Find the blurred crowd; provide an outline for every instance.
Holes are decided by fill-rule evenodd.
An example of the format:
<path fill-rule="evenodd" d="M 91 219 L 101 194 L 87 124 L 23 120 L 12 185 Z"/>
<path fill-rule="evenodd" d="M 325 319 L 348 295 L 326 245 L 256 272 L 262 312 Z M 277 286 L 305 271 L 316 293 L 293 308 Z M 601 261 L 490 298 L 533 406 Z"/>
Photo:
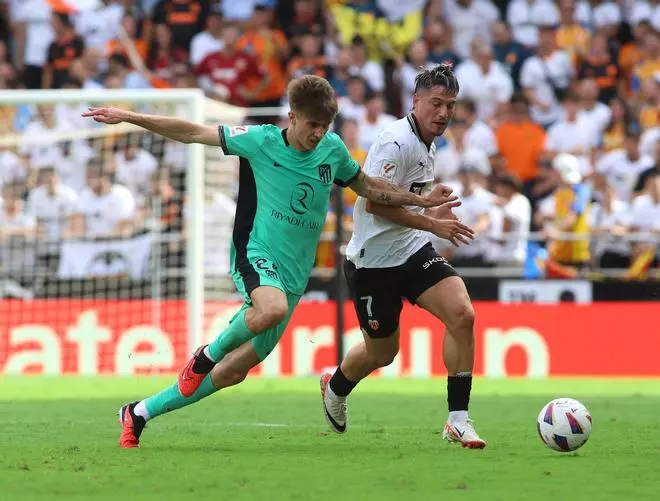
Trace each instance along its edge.
<path fill-rule="evenodd" d="M 455 213 L 479 235 L 474 244 L 456 249 L 438 241 L 436 245 L 455 265 L 481 267 L 502 265 L 527 266 L 532 259 L 566 277 L 586 269 L 622 268 L 638 279 L 655 266 L 660 228 L 660 0 L 87 0 L 0 0 L 0 89 L 80 89 L 201 88 L 210 99 L 249 109 L 252 122 L 286 125 L 286 84 L 291 78 L 308 73 L 330 80 L 339 100 L 339 118 L 333 126 L 361 165 L 382 127 L 411 111 L 415 76 L 423 66 L 441 63 L 453 64 L 461 87 L 453 121 L 435 145 L 436 181 L 451 185 L 464 203 Z M 22 136 L 16 147 L 0 146 L 0 240 L 39 235 L 44 242 L 37 257 L 58 256 L 53 243 L 61 238 L 127 236 L 146 225 L 157 206 L 160 225 L 180 232 L 185 195 L 185 149 L 144 135 L 129 134 L 109 146 L 101 140 L 31 145 L 29 139 L 49 131 L 90 127 L 80 120 L 80 106 L 0 107 L 0 131 Z M 334 244 L 328 240 L 319 246 L 318 267 L 334 267 Z M 345 189 L 345 228 L 350 233 L 351 193 Z M 335 222 L 331 212 L 326 229 L 332 232 Z M 217 204 L 231 210 L 231 199 Z"/>

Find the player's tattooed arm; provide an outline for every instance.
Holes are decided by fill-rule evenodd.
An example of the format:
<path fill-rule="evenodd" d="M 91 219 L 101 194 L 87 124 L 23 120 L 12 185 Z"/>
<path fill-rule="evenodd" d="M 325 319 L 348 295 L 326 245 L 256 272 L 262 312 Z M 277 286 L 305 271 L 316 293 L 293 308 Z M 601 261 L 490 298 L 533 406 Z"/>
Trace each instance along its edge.
<path fill-rule="evenodd" d="M 91 108 L 86 112 L 82 113 L 82 117 L 90 117 L 98 122 L 108 124 L 118 124 L 123 122 L 133 124 L 170 139 L 184 143 L 198 143 L 213 146 L 220 146 L 220 139 L 217 127 L 203 125 L 173 117 L 157 115 L 150 115 L 113 107 L 102 107 L 100 108 Z"/>
<path fill-rule="evenodd" d="M 360 196 L 364 197 L 374 203 L 389 206 L 397 206 L 410 205 L 422 207 L 435 207 L 459 198 L 451 194 L 451 189 L 440 185 L 441 188 L 436 187 L 430 195 L 424 196 L 418 195 L 403 188 L 395 185 L 381 178 L 372 177 L 360 172 L 354 181 L 351 183 L 350 188 Z"/>

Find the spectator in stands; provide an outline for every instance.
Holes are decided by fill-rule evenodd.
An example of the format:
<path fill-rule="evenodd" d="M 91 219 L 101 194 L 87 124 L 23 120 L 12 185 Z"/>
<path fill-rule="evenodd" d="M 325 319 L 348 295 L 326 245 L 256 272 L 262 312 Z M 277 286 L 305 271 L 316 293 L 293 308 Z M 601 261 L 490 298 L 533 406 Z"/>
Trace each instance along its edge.
<path fill-rule="evenodd" d="M 484 172 L 489 169 L 487 156 L 478 150 L 476 155 L 473 150 L 463 155 L 458 172 L 458 179 L 460 184 L 455 192 L 459 194 L 462 204 L 453 211 L 460 220 L 475 231 L 475 239 L 467 246 L 453 247 L 447 242 L 440 243 L 437 238 L 433 240 L 440 253 L 456 266 L 489 266 L 490 264 L 487 260 L 489 229 L 491 218 L 491 212 L 494 207 L 495 198 L 493 194 L 483 188 L 485 177 Z"/>
<path fill-rule="evenodd" d="M 459 58 L 466 59 L 470 56 L 470 43 L 477 36 L 482 37 L 487 44 L 491 44 L 491 29 L 493 24 L 499 20 L 500 15 L 497 9 L 490 0 L 457 0 L 454 2 L 446 2 L 444 16 L 446 21 L 450 23 L 454 36 L 454 48 Z"/>
<path fill-rule="evenodd" d="M 47 89 L 52 88 L 56 89 L 61 88 L 63 83 L 69 75 L 69 70 L 73 60 L 81 56 L 85 47 L 83 39 L 77 34 L 70 18 L 67 14 L 54 13 L 51 21 L 55 37 L 48 50 L 47 63 L 44 69 L 42 79 L 42 88 Z"/>
<path fill-rule="evenodd" d="M 82 82 L 82 89 L 98 89 L 103 88 L 102 81 L 102 77 L 100 73 L 100 63 L 103 55 L 97 50 L 92 48 L 86 48 L 83 52 L 82 57 L 73 60 L 69 71 L 70 77 Z"/>
<path fill-rule="evenodd" d="M 567 90 L 574 71 L 569 55 L 564 51 L 556 49 L 554 28 L 547 26 L 539 26 L 539 43 L 534 55 L 528 58 L 521 69 L 520 82 L 524 92 L 531 105 L 531 116 L 534 121 L 540 124 L 546 129 L 561 116 L 561 107 L 559 103 L 562 94 Z"/>
<path fill-rule="evenodd" d="M 651 177 L 660 172 L 660 138 L 658 138 L 655 143 L 653 147 L 653 154 L 652 156 L 654 165 L 650 168 L 641 172 L 634 190 L 635 193 L 640 193 L 644 191 L 648 188 L 648 182 Z M 641 145 L 640 148 L 641 151 Z"/>
<path fill-rule="evenodd" d="M 595 176 L 595 186 L 599 200 L 593 204 L 590 216 L 589 225 L 592 236 L 591 251 L 593 262 L 598 268 L 627 268 L 630 264 L 630 244 L 621 238 L 626 235 L 630 220 L 630 208 L 627 203 L 617 198 L 616 191 L 612 185 L 602 176 Z"/>
<path fill-rule="evenodd" d="M 185 62 L 189 59 L 187 50 L 179 46 L 173 45 L 172 31 L 169 25 L 165 24 L 158 24 L 154 26 L 153 34 L 153 38 L 150 45 L 146 65 L 158 77 L 168 81 L 172 79 L 172 65 L 178 62 Z"/>
<path fill-rule="evenodd" d="M 339 116 L 343 119 L 360 121 L 366 113 L 366 109 L 365 105 L 368 95 L 366 82 L 360 76 L 353 76 L 349 78 L 347 88 L 348 92 L 347 95 L 338 99 Z"/>
<path fill-rule="evenodd" d="M 597 85 L 599 91 L 598 98 L 601 102 L 606 103 L 616 95 L 617 91 L 620 71 L 617 62 L 607 44 L 607 39 L 601 34 L 597 33 L 592 37 L 590 48 L 587 54 L 579 60 L 577 74 L 578 79 L 593 79 Z"/>
<path fill-rule="evenodd" d="M 533 53 L 519 42 L 513 40 L 510 30 L 506 23 L 499 21 L 492 25 L 493 48 L 493 52 L 495 60 L 502 64 L 511 77 L 513 82 L 515 91 L 520 91 L 520 75 L 523 63 Z"/>
<path fill-rule="evenodd" d="M 349 49 L 344 48 L 339 51 L 337 55 L 336 62 L 334 66 L 330 80 L 329 80 L 338 98 L 346 96 L 348 93 L 348 83 L 350 76 L 350 69 L 353 64 L 352 55 Z"/>
<path fill-rule="evenodd" d="M 640 153 L 639 145 L 641 132 L 639 124 L 629 124 L 626 129 L 622 149 L 615 150 L 602 157 L 596 164 L 596 171 L 604 175 L 608 182 L 614 186 L 617 192 L 617 197 L 626 202 L 630 202 L 635 194 L 634 190 L 637 184 L 640 174 L 654 166 L 653 158 Z"/>
<path fill-rule="evenodd" d="M 53 148 L 53 155 L 50 159 L 50 163 L 44 161 L 43 165 L 48 166 L 55 166 L 62 184 L 71 188 L 77 193 L 80 193 L 85 187 L 87 183 L 87 164 L 94 155 L 93 149 L 83 140 L 76 140 L 74 141 L 61 141 L 55 144 Z"/>
<path fill-rule="evenodd" d="M 434 64 L 449 63 L 452 67 L 456 67 L 460 63 L 460 59 L 453 48 L 453 42 L 450 29 L 446 23 L 434 21 L 429 23 L 424 32 L 424 38 L 428 51 L 428 61 Z"/>
<path fill-rule="evenodd" d="M 634 122 L 634 116 L 626 102 L 621 97 L 615 97 L 608 103 L 611 114 L 610 121 L 603 132 L 601 142 L 601 148 L 604 153 L 608 153 L 615 150 L 623 148 L 625 131 L 628 124 Z"/>
<path fill-rule="evenodd" d="M 478 148 L 484 151 L 488 155 L 491 162 L 494 160 L 498 152 L 497 143 L 497 139 L 492 129 L 487 123 L 480 119 L 477 113 L 477 108 L 473 100 L 467 99 L 463 99 L 456 102 L 454 118 L 467 122 L 467 130 L 464 137 L 463 144 L 464 148 L 471 147 Z"/>
<path fill-rule="evenodd" d="M 12 89 L 16 84 L 16 73 L 9 60 L 9 56 L 6 43 L 4 41 L 0 41 L 0 89 Z"/>
<path fill-rule="evenodd" d="M 522 92 L 513 96 L 504 122 L 495 129 L 500 158 L 497 169 L 499 173 L 511 173 L 523 182 L 523 193 L 529 197 L 533 197 L 532 189 L 536 179 L 540 173 L 540 164 L 544 157 L 545 141 L 545 132 L 539 124 L 531 120 L 529 113 L 528 103 Z"/>
<path fill-rule="evenodd" d="M 7 184 L 2 187 L 2 204 L 0 208 L 0 271 L 10 276 L 23 278 L 33 276 L 35 257 L 35 249 L 34 240 L 36 233 L 36 227 L 34 219 L 25 211 L 22 196 L 25 187 L 20 184 Z"/>
<path fill-rule="evenodd" d="M 646 79 L 642 85 L 641 91 L 638 96 L 639 104 L 639 118 L 640 124 L 643 130 L 651 129 L 660 126 L 660 69 L 655 78 Z"/>
<path fill-rule="evenodd" d="M 475 102 L 479 118 L 483 120 L 490 120 L 501 105 L 509 102 L 513 92 L 513 82 L 510 76 L 499 62 L 493 60 L 493 54 L 492 47 L 477 36 L 471 43 L 471 58 L 459 64 L 456 70 L 456 76 L 460 84 L 459 99 L 469 99 Z"/>
<path fill-rule="evenodd" d="M 140 137 L 136 134 L 130 134 L 126 136 L 124 144 L 120 146 L 114 157 L 115 178 L 116 182 L 122 184 L 129 189 L 133 197 L 138 203 L 142 201 L 143 197 L 147 195 L 149 186 L 149 181 L 158 168 L 158 163 L 155 157 L 149 152 L 140 146 Z"/>
<path fill-rule="evenodd" d="M 589 31 L 578 22 L 576 18 L 576 0 L 560 0 L 558 3 L 560 20 L 556 35 L 557 47 L 561 50 L 565 50 L 569 55 L 574 63 L 588 55 L 591 35 Z M 552 24 L 545 21 L 544 24 Z"/>
<path fill-rule="evenodd" d="M 273 9 L 270 1 L 259 0 L 255 5 L 249 27 L 237 41 L 237 50 L 242 50 L 256 57 L 263 72 L 268 74 L 270 83 L 263 89 L 258 81 L 247 84 L 247 88 L 254 96 L 250 101 L 250 106 L 254 107 L 269 108 L 279 106 L 286 89 L 286 75 L 284 69 L 284 62 L 289 55 L 290 49 L 288 42 L 284 34 L 278 29 L 273 28 Z M 277 113 L 260 118 L 263 122 L 277 122 Z"/>
<path fill-rule="evenodd" d="M 284 32 L 291 44 L 293 55 L 298 55 L 301 51 L 302 36 L 309 34 L 317 36 L 323 41 L 326 31 L 326 23 L 322 8 L 322 2 L 314 0 L 293 0 L 293 8 L 292 17 L 288 23 L 283 23 Z M 321 53 L 326 52 L 321 49 Z"/>
<path fill-rule="evenodd" d="M 75 210 L 77 201 L 77 194 L 71 187 L 63 185 L 59 175 L 54 166 L 45 165 L 39 169 L 38 186 L 29 192 L 27 204 L 27 212 L 36 223 L 38 236 L 37 255 L 40 265 L 50 272 L 55 272 L 58 267 L 61 241 L 68 219 Z"/>
<path fill-rule="evenodd" d="M 135 216 L 136 202 L 128 188 L 114 182 L 110 173 L 103 165 L 98 158 L 94 163 L 87 168 L 88 184 L 79 196 L 76 208 L 68 222 L 65 238 L 87 238 L 128 237 L 132 235 L 135 229 Z"/>
<path fill-rule="evenodd" d="M 497 261 L 499 265 L 520 265 L 524 262 L 527 252 L 527 241 L 529 237 L 532 214 L 531 202 L 521 193 L 523 184 L 510 174 L 505 174 L 494 178 L 494 190 L 498 198 L 494 202 L 501 208 L 502 216 L 501 244 L 499 247 Z"/>
<path fill-rule="evenodd" d="M 610 123 L 612 118 L 612 109 L 606 104 L 598 100 L 599 96 L 599 87 L 594 79 L 585 79 L 578 83 L 577 88 L 580 99 L 580 109 L 579 114 L 586 117 L 594 130 L 596 136 L 595 140 L 599 143 L 599 140 Z"/>
<path fill-rule="evenodd" d="M 212 8 L 209 13 L 205 30 L 194 35 L 191 40 L 189 62 L 194 67 L 198 65 L 209 55 L 220 51 L 225 47 L 223 23 L 222 16 L 218 8 Z"/>
<path fill-rule="evenodd" d="M 55 37 L 51 23 L 51 11 L 45 0 L 24 0 L 11 3 L 10 14 L 15 54 L 14 65 L 25 87 L 29 89 L 37 89 L 42 87 L 43 81 L 43 68 L 47 65 L 48 50 Z"/>
<path fill-rule="evenodd" d="M 127 57 L 121 54 L 114 54 L 109 59 L 108 70 L 105 82 L 105 86 L 109 88 L 114 84 L 108 85 L 108 79 L 115 79 L 119 84 L 119 88 L 134 89 L 143 89 L 152 87 L 150 80 L 143 74 L 136 70 L 131 70 Z M 171 70 L 168 69 L 169 78 L 172 78 Z"/>
<path fill-rule="evenodd" d="M 426 45 L 423 41 L 419 40 L 410 45 L 407 54 L 407 61 L 402 57 L 397 58 L 395 62 L 396 67 L 394 75 L 394 81 L 398 84 L 401 89 L 401 110 L 402 114 L 406 114 L 412 110 L 413 102 L 413 96 L 415 89 L 415 80 L 418 73 L 429 64 L 428 51 Z"/>
<path fill-rule="evenodd" d="M 353 39 L 350 46 L 353 65 L 350 69 L 351 74 L 362 77 L 372 92 L 380 93 L 383 92 L 385 85 L 385 79 L 382 65 L 373 60 L 369 60 L 369 54 L 367 44 L 362 36 L 356 35 Z"/>
<path fill-rule="evenodd" d="M 563 153 L 556 156 L 552 161 L 552 167 L 558 178 L 557 187 L 551 195 L 540 202 L 538 211 L 535 217 L 537 225 L 542 228 L 546 239 L 550 258 L 561 265 L 568 265 L 580 268 L 585 266 L 591 261 L 588 235 L 591 204 L 591 190 L 587 184 L 583 182 L 580 160 L 575 156 L 569 153 Z"/>
<path fill-rule="evenodd" d="M 446 144 L 436 150 L 434 158 L 434 181 L 449 185 L 453 188 L 455 188 L 460 184 L 457 178 L 461 157 L 469 145 L 466 139 L 467 133 L 469 126 L 465 118 L 455 114 L 445 135 L 446 139 Z"/>
<path fill-rule="evenodd" d="M 512 30 L 514 40 L 529 48 L 536 47 L 539 43 L 539 26 L 543 25 L 556 26 L 560 23 L 560 12 L 555 3 L 550 0 L 513 0 L 508 3 L 506 20 Z"/>
<path fill-rule="evenodd" d="M 126 36 L 132 43 L 137 53 L 141 60 L 146 61 L 148 57 L 149 46 L 145 38 L 140 35 L 139 22 L 136 16 L 133 12 L 128 11 L 123 14 L 121 20 L 121 24 L 120 28 L 124 30 Z M 106 58 L 116 54 L 120 54 L 129 57 L 121 39 L 118 37 L 111 39 L 106 45 L 105 50 Z"/>
<path fill-rule="evenodd" d="M 292 57 L 287 66 L 287 76 L 289 80 L 293 79 L 299 76 L 310 74 L 319 76 L 327 79 L 331 78 L 332 71 L 328 60 L 326 56 L 322 54 L 323 44 L 323 40 L 319 35 L 309 31 L 300 31 L 297 38 L 299 50 L 299 54 Z"/>
<path fill-rule="evenodd" d="M 5 185 L 20 183 L 24 183 L 28 174 L 28 169 L 22 159 L 16 153 L 6 146 L 0 146 L 0 189 Z"/>
<path fill-rule="evenodd" d="M 358 123 L 359 133 L 359 140 L 361 148 L 368 151 L 375 140 L 384 127 L 397 120 L 394 116 L 385 113 L 385 105 L 384 98 L 377 94 L 373 94 L 367 100 L 365 106 L 365 113 L 363 117 L 359 119 Z"/>
<path fill-rule="evenodd" d="M 631 207 L 631 218 L 630 223 L 632 232 L 644 232 L 641 239 L 635 242 L 632 246 L 631 252 L 633 260 L 640 258 L 645 253 L 650 255 L 654 265 L 657 265 L 657 254 L 658 246 L 657 242 L 660 235 L 660 174 L 655 173 L 647 178 L 647 192 L 634 200 Z"/>
<path fill-rule="evenodd" d="M 161 0 L 154 8 L 152 17 L 155 25 L 166 25 L 170 27 L 172 34 L 172 44 L 174 48 L 179 48 L 188 53 L 192 38 L 198 33 L 202 32 L 206 25 L 206 20 L 209 13 L 209 2 L 200 0 Z"/>
<path fill-rule="evenodd" d="M 660 71 L 660 31 L 653 29 L 649 29 L 645 34 L 643 47 L 642 58 L 634 67 L 631 85 L 632 91 L 634 95 L 638 94 L 641 90 L 644 83 L 648 80 L 656 78 L 656 74 Z"/>
<path fill-rule="evenodd" d="M 53 165 L 53 161 L 56 157 L 57 141 L 54 135 L 72 130 L 72 125 L 64 121 L 62 116 L 56 116 L 53 105 L 42 104 L 36 107 L 36 115 L 32 118 L 23 131 L 19 148 L 20 155 L 27 161 L 28 168 L 34 169 L 44 165 Z"/>
<path fill-rule="evenodd" d="M 264 89 L 270 85 L 270 76 L 262 70 L 256 58 L 252 55 L 237 48 L 237 43 L 240 33 L 237 26 L 228 23 L 223 29 L 223 49 L 206 56 L 195 69 L 199 85 L 209 97 L 239 106 L 246 106 Z M 249 86 L 256 84 L 250 91 Z"/>
<path fill-rule="evenodd" d="M 597 147 L 598 137 L 593 121 L 586 115 L 579 113 L 579 97 L 570 90 L 562 98 L 562 106 L 563 110 L 562 117 L 551 126 L 547 131 L 545 147 L 551 158 L 561 153 L 570 153 L 580 159 L 581 174 L 584 179 L 592 174 L 592 154 Z"/>
<path fill-rule="evenodd" d="M 617 60 L 620 71 L 620 89 L 623 96 L 630 97 L 632 94 L 632 88 L 633 72 L 635 67 L 643 59 L 643 50 L 644 40 L 647 32 L 652 29 L 649 21 L 642 21 L 632 28 L 633 39 L 624 44 L 619 51 Z"/>
<path fill-rule="evenodd" d="M 75 16 L 75 27 L 76 31 L 83 39 L 85 47 L 93 47 L 101 52 L 106 52 L 109 42 L 117 37 L 125 10 L 123 5 L 119 2 L 115 0 L 102 0 L 93 8 L 86 8 L 79 12 Z"/>

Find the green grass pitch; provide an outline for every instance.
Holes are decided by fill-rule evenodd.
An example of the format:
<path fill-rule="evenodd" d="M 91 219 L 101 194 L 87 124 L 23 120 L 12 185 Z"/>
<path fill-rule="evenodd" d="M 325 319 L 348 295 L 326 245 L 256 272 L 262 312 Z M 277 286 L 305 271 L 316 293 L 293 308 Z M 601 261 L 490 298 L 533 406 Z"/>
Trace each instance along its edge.
<path fill-rule="evenodd" d="M 474 380 L 471 414 L 481 435 L 490 442 L 485 451 L 467 450 L 442 441 L 441 434 L 446 412 L 446 380 L 368 379 L 350 396 L 350 431 L 342 437 L 329 432 L 323 419 L 317 379 L 255 379 L 148 423 L 138 450 L 119 450 L 116 411 L 122 403 L 145 396 L 172 382 L 172 378 L 4 378 L 0 378 L 0 501 L 189 500 L 463 500 L 657 500 L 660 496 L 660 380 L 618 379 Z M 543 445 L 536 433 L 535 419 L 545 402 L 560 396 L 578 398 L 591 410 L 594 426 L 590 441 L 576 453 L 558 454 Z"/>

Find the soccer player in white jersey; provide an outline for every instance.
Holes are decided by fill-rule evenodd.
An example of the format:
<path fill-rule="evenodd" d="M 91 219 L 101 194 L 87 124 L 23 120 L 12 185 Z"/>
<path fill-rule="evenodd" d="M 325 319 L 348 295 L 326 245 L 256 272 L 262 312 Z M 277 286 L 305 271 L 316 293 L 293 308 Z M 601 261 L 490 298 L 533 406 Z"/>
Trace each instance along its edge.
<path fill-rule="evenodd" d="M 455 232 L 448 234 L 442 230 L 443 220 L 453 217 L 449 208 L 425 211 L 410 207 L 392 208 L 379 206 L 359 197 L 354 210 L 354 230 L 346 252 L 345 273 L 365 341 L 350 350 L 334 374 L 323 374 L 321 382 L 325 418 L 332 430 L 343 434 L 348 428 L 347 397 L 358 383 L 376 369 L 389 365 L 399 351 L 399 320 L 404 298 L 438 317 L 446 326 L 443 355 L 448 372 L 448 395 L 449 417 L 444 427 L 443 438 L 470 448 L 484 448 L 486 443 L 477 433 L 468 415 L 474 357 L 474 311 L 464 283 L 450 264 L 436 253 L 430 242 L 429 232 L 456 244 L 469 243 L 470 238 Z M 430 192 L 433 184 L 434 140 L 444 132 L 452 116 L 459 86 L 451 67 L 443 64 L 423 71 L 417 76 L 412 112 L 405 117 L 385 127 L 369 151 L 364 169 L 369 175 L 382 177 L 394 184 L 419 194 Z"/>

